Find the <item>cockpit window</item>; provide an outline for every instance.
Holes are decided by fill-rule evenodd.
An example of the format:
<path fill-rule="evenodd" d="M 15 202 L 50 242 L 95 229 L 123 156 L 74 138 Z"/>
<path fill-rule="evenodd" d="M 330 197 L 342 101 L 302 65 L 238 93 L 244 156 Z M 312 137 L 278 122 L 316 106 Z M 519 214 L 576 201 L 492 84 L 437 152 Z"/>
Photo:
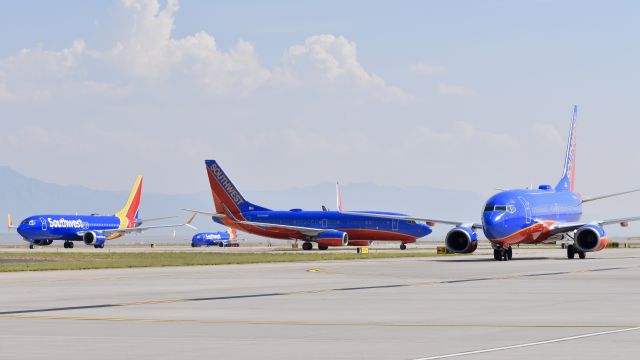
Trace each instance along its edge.
<path fill-rule="evenodd" d="M 24 225 L 28 225 L 32 226 L 35 225 L 35 220 L 25 220 L 21 223 Z"/>
<path fill-rule="evenodd" d="M 416 222 L 412 220 L 408 220 L 407 223 L 411 225 L 415 225 L 416 223 Z"/>
<path fill-rule="evenodd" d="M 486 205 L 484 212 L 491 212 L 493 211 L 498 212 L 504 212 L 515 213 L 516 210 L 515 205 Z"/>

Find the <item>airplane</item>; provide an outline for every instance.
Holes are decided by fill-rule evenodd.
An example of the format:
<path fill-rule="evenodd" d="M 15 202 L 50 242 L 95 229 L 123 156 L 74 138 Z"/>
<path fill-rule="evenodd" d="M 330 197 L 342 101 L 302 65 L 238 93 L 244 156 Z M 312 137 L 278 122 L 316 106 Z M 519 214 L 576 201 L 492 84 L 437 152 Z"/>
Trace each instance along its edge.
<path fill-rule="evenodd" d="M 286 211 L 271 210 L 254 204 L 245 199 L 215 160 L 206 160 L 205 163 L 216 211 L 212 212 L 184 209 L 195 214 L 209 215 L 216 222 L 234 229 L 269 238 L 303 241 L 302 250 L 312 250 L 314 242 L 320 250 L 326 250 L 330 247 L 355 246 L 369 246 L 371 241 L 398 241 L 402 250 L 406 249 L 406 244 L 413 242 L 433 232 L 428 225 L 409 220 L 385 219 L 374 216 L 371 214 L 383 214 L 399 216 L 407 216 L 403 214 L 378 212 L 362 212 L 356 215 L 346 214 L 339 211 L 305 211 L 301 209 L 293 209 Z"/>
<path fill-rule="evenodd" d="M 193 236 L 191 245 L 192 247 L 209 246 L 215 246 L 224 247 L 237 238 L 237 231 L 232 228 L 228 228 L 227 231 L 213 232 L 205 232 L 196 234 Z"/>
<path fill-rule="evenodd" d="M 567 257 L 572 260 L 577 254 L 580 259 L 585 259 L 587 252 L 601 251 L 607 244 L 607 236 L 603 226 L 618 224 L 626 228 L 629 222 L 640 220 L 640 217 L 633 217 L 593 221 L 580 221 L 582 213 L 582 205 L 589 202 L 640 191 L 638 189 L 585 199 L 575 189 L 576 134 L 575 129 L 577 118 L 577 106 L 574 106 L 564 164 L 562 177 L 555 187 L 548 185 L 541 185 L 536 189 L 525 189 L 503 190 L 489 198 L 485 205 L 480 223 L 389 215 L 370 215 L 388 219 L 409 220 L 428 223 L 432 226 L 437 223 L 455 226 L 446 234 L 445 241 L 447 249 L 454 253 L 471 253 L 476 250 L 478 242 L 477 230 L 482 229 L 486 237 L 491 243 L 495 260 L 502 261 L 512 260 L 512 246 L 519 244 L 537 244 L 545 242 L 553 242 L 568 239 L 574 242 L 567 246 Z"/>
<path fill-rule="evenodd" d="M 8 224 L 9 230 L 15 229 L 29 245 L 30 250 L 37 246 L 47 246 L 58 240 L 64 240 L 64 248 L 73 248 L 76 241 L 82 241 L 87 245 L 92 245 L 96 248 L 104 248 L 106 240 L 112 240 L 133 232 L 141 232 L 145 230 L 160 228 L 176 227 L 185 225 L 194 228 L 190 223 L 193 218 L 183 224 L 171 224 L 141 227 L 144 222 L 166 219 L 162 218 L 148 219 L 144 220 L 139 218 L 139 207 L 141 199 L 143 177 L 138 175 L 124 208 L 114 215 L 106 216 L 96 214 L 86 215 L 34 215 L 26 218 L 17 226 L 13 225 L 11 214 L 8 215 Z"/>

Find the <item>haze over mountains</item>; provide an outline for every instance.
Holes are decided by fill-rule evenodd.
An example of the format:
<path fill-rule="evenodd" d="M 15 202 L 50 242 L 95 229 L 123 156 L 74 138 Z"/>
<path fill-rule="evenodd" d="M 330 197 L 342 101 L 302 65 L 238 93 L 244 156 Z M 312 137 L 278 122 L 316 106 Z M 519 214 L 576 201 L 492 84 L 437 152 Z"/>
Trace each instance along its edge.
<path fill-rule="evenodd" d="M 129 190 L 117 191 L 96 190 L 77 185 L 69 186 L 58 185 L 27 177 L 5 166 L 0 166 L 0 214 L 12 213 L 15 223 L 27 216 L 40 213 L 87 214 L 91 213 L 112 214 L 122 207 L 128 196 Z M 441 189 L 423 186 L 398 187 L 365 183 L 341 184 L 342 197 L 345 210 L 370 210 L 395 211 L 420 216 L 478 221 L 486 196 L 472 192 Z M 240 189 L 245 197 L 250 201 L 268 208 L 280 210 L 295 208 L 302 208 L 306 210 L 321 209 L 322 204 L 335 210 L 335 183 L 323 183 L 279 191 L 255 191 Z M 208 191 L 177 195 L 145 192 L 143 184 L 142 204 L 140 208 L 141 217 L 178 216 L 169 222 L 182 222 L 189 215 L 179 209 L 186 208 L 213 211 L 212 195 Z M 152 239 L 161 242 L 171 242 L 172 230 L 148 231 L 141 236 L 124 237 L 123 242 L 133 242 Z M 215 231 L 225 229 L 204 216 L 199 216 L 194 223 L 200 231 Z M 432 235 L 423 240 L 442 238 L 450 228 L 441 224 L 435 227 Z M 183 242 L 190 238 L 194 231 L 186 227 L 177 230 L 179 240 Z M 19 243 L 19 236 L 15 234 L 1 237 L 0 243 Z M 603 218 L 596 214 L 602 207 L 585 208 L 585 216 Z M 620 232 L 614 227 L 607 230 L 612 234 Z M 632 235 L 638 232 L 626 231 L 622 235 Z M 601 205 L 610 207 L 614 201 Z M 145 182 L 154 180 L 145 178 Z M 203 175 L 203 182 L 207 181 Z"/>

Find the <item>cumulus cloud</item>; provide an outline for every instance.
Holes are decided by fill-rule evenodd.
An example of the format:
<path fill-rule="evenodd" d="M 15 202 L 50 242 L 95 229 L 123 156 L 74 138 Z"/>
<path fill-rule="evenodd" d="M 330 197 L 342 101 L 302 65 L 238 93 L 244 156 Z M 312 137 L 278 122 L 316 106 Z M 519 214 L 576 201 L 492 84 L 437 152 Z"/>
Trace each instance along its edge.
<path fill-rule="evenodd" d="M 440 74 L 443 74 L 447 72 L 446 68 L 442 66 L 428 64 L 426 63 L 417 63 L 409 66 L 409 70 L 413 73 L 419 75 L 428 76 Z"/>
<path fill-rule="evenodd" d="M 450 84 L 440 83 L 438 87 L 438 91 L 443 95 L 462 96 L 466 96 L 473 95 L 474 91 L 467 87 L 460 85 L 454 85 Z"/>
<path fill-rule="evenodd" d="M 386 84 L 382 78 L 365 70 L 358 60 L 356 44 L 341 36 L 321 35 L 308 37 L 302 44 L 292 46 L 284 53 L 281 64 L 271 70 L 262 65 L 252 43 L 242 40 L 229 50 L 219 50 L 215 37 L 203 31 L 178 39 L 174 38 L 175 15 L 179 8 L 177 0 L 169 0 L 164 7 L 156 0 L 121 0 L 125 19 L 121 38 L 112 46 L 103 50 L 89 49 L 83 40 L 76 40 L 70 48 L 59 50 L 23 49 L 16 55 L 0 60 L 0 100 L 49 98 L 54 95 L 73 93 L 77 94 L 94 93 L 121 96 L 128 94 L 137 86 L 147 88 L 180 83 L 219 96 L 246 95 L 260 87 L 297 86 L 329 86 L 357 91 L 366 95 L 381 96 L 388 99 L 408 99 L 407 95 L 399 88 Z"/>
<path fill-rule="evenodd" d="M 373 92 L 381 97 L 390 97 L 394 100 L 408 100 L 409 96 L 397 87 L 388 85 L 382 78 L 365 70 L 358 59 L 356 44 L 342 36 L 327 34 L 307 37 L 302 44 L 292 46 L 285 52 L 282 65 L 278 70 L 279 79 L 294 85 L 302 83 L 306 84 L 355 86 L 360 89 Z"/>

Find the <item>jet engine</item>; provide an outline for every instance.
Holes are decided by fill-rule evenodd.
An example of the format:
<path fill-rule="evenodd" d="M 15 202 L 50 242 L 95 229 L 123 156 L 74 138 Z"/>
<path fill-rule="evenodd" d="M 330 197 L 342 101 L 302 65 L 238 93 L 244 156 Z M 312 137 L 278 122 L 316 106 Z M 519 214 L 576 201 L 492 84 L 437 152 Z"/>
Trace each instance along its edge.
<path fill-rule="evenodd" d="M 590 224 L 581 227 L 576 231 L 574 239 L 574 243 L 576 247 L 581 251 L 588 252 L 599 251 L 605 248 L 607 244 L 607 239 L 606 234 L 603 228 L 599 226 Z"/>
<path fill-rule="evenodd" d="M 103 247 L 106 240 L 106 236 L 101 232 L 97 231 L 91 231 L 83 234 L 83 240 L 86 245 L 93 245 L 97 247 Z"/>
<path fill-rule="evenodd" d="M 445 244 L 449 252 L 456 253 L 471 253 L 475 251 L 477 247 L 478 241 L 478 237 L 476 232 L 472 229 L 467 227 L 460 226 L 454 228 L 447 233 L 445 240 Z"/>
<path fill-rule="evenodd" d="M 366 240 L 349 240 L 348 242 L 348 246 L 355 246 L 366 247 L 370 246 L 371 242 L 372 241 Z"/>
<path fill-rule="evenodd" d="M 325 231 L 318 234 L 315 239 L 319 247 L 322 246 L 345 246 L 349 243 L 348 234 L 344 232 L 340 231 Z"/>

